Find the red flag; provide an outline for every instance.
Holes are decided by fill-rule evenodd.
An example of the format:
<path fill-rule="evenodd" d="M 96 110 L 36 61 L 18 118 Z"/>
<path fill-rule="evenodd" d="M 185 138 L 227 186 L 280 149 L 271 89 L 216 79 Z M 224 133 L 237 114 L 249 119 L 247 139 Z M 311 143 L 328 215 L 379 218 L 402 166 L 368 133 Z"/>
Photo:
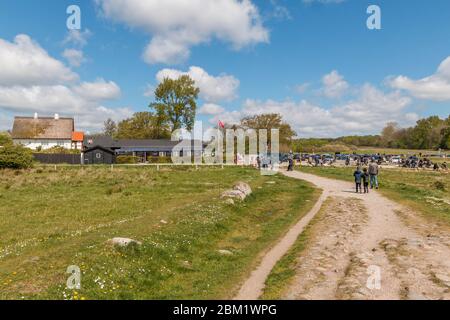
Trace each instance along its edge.
<path fill-rule="evenodd" d="M 220 120 L 219 119 L 218 125 L 219 127 L 224 129 L 225 127 L 224 123 Z"/>

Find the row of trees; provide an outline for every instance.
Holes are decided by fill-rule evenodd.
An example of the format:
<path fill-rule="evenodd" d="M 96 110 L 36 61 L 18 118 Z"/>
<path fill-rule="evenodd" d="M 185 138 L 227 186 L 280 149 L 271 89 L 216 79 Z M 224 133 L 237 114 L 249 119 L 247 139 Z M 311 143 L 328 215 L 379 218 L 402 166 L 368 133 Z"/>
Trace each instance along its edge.
<path fill-rule="evenodd" d="M 117 123 L 111 119 L 105 120 L 103 134 L 118 139 L 165 139 L 170 138 L 171 134 L 174 130 L 184 128 L 189 131 L 193 128 L 197 106 L 196 101 L 200 91 L 195 85 L 194 81 L 188 76 L 182 76 L 177 79 L 171 79 L 167 78 L 155 89 L 155 101 L 149 105 L 150 111 L 136 113 L 130 118 L 121 121 Z M 271 142 L 270 129 L 279 129 L 280 135 L 280 147 L 285 151 L 291 149 L 292 139 L 295 134 L 290 125 L 285 122 L 279 114 L 263 114 L 243 118 L 237 125 L 229 125 L 225 124 L 226 128 L 259 129 L 268 129 L 268 141 Z"/>
<path fill-rule="evenodd" d="M 405 128 L 401 128 L 395 123 L 390 123 L 384 128 L 380 137 L 380 144 L 384 147 L 404 148 L 413 149 L 450 149 L 450 116 L 446 119 L 442 119 L 437 116 L 433 116 L 419 120 L 414 127 Z"/>
<path fill-rule="evenodd" d="M 355 147 L 375 147 L 388 148 L 411 149 L 428 149 L 432 150 L 445 149 L 450 149 L 450 115 L 447 119 L 442 119 L 437 116 L 432 116 L 418 121 L 415 126 L 407 128 L 402 128 L 395 122 L 388 123 L 382 131 L 380 135 L 354 136 L 346 136 L 337 138 L 313 139 L 298 139 L 293 142 L 293 149 L 297 152 L 306 152 L 319 151 L 323 149 L 331 150 L 330 146 L 335 146 L 336 151 L 348 151 Z"/>
<path fill-rule="evenodd" d="M 130 118 L 117 123 L 109 118 L 104 124 L 103 134 L 119 139 L 159 139 L 170 138 L 171 132 L 178 129 L 184 128 L 188 130 L 192 129 L 194 125 L 197 105 L 196 103 L 200 90 L 195 86 L 195 82 L 189 76 L 185 75 L 175 79 L 166 78 L 155 90 L 155 101 L 149 105 L 151 111 L 147 112 L 140 112 L 136 113 Z"/>

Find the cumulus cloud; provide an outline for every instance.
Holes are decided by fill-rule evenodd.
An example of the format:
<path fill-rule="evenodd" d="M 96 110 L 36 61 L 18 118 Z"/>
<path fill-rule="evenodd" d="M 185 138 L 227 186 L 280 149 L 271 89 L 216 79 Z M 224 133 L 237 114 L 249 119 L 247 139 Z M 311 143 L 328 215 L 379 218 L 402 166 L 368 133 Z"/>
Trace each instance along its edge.
<path fill-rule="evenodd" d="M 97 130 L 101 128 L 105 119 L 109 117 L 114 118 L 132 115 L 133 111 L 129 108 L 117 108 L 113 109 L 103 106 L 100 101 L 115 99 L 120 96 L 120 88 L 116 83 L 99 79 L 94 82 L 77 82 L 78 75 L 66 67 L 63 63 L 48 55 L 48 53 L 26 35 L 18 35 L 13 43 L 0 39 L 0 60 L 8 62 L 0 64 L 0 111 L 16 115 L 31 114 L 35 112 L 42 114 L 50 114 L 57 113 L 68 116 L 73 116 L 81 122 L 77 122 L 77 128 L 87 130 Z M 11 129 L 11 123 L 4 129 Z"/>
<path fill-rule="evenodd" d="M 21 34 L 16 36 L 13 42 L 9 42 L 0 38 L 0 85 L 49 85 L 58 83 L 62 83 L 74 81 L 78 79 L 78 75 L 72 71 L 61 62 L 49 56 L 47 52 L 43 49 L 27 35 Z"/>
<path fill-rule="evenodd" d="M 69 30 L 66 35 L 65 39 L 63 40 L 63 44 L 68 45 L 73 45 L 79 47 L 83 47 L 87 45 L 88 41 L 88 39 L 92 36 L 92 32 L 88 29 L 83 30 L 85 31 L 78 30 L 74 29 L 76 30 Z"/>
<path fill-rule="evenodd" d="M 204 104 L 199 110 L 199 114 L 210 115 L 216 115 L 224 112 L 225 110 L 224 108 L 216 104 L 206 103 L 208 104 Z"/>
<path fill-rule="evenodd" d="M 388 80 L 388 82 L 393 88 L 405 90 L 415 97 L 420 99 L 424 99 L 436 101 L 446 101 L 450 100 L 450 57 L 448 57 L 439 66 L 435 74 L 418 80 L 414 80 L 404 76 L 399 76 Z"/>
<path fill-rule="evenodd" d="M 326 97 L 331 98 L 338 98 L 342 96 L 346 91 L 349 88 L 349 84 L 345 81 L 343 76 L 342 76 L 335 70 L 332 71 L 332 72 L 328 74 L 323 77 L 322 82 L 324 87 L 323 89 L 323 93 Z"/>
<path fill-rule="evenodd" d="M 333 137 L 345 135 L 379 133 L 388 121 L 396 121 L 404 125 L 409 125 L 415 122 L 419 116 L 413 113 L 404 114 L 406 109 L 411 103 L 411 99 L 403 96 L 398 92 L 385 93 L 371 85 L 367 84 L 360 88 L 358 95 L 354 99 L 340 105 L 336 105 L 330 109 L 309 102 L 305 100 L 297 101 L 288 100 L 282 101 L 271 100 L 261 101 L 249 99 L 245 101 L 241 109 L 216 115 L 209 121 L 213 124 L 220 120 L 230 123 L 238 123 L 242 117 L 258 114 L 269 113 L 280 113 L 300 136 L 307 137 Z"/>
<path fill-rule="evenodd" d="M 119 86 L 115 82 L 111 81 L 107 82 L 101 78 L 94 82 L 84 82 L 77 86 L 73 88 L 74 92 L 85 99 L 92 101 L 111 100 L 119 98 L 121 94 L 121 90 Z"/>
<path fill-rule="evenodd" d="M 262 23 L 258 8 L 249 0 L 167 0 L 163 1 L 157 0 L 95 0 L 100 9 L 101 15 L 116 22 L 123 23 L 132 28 L 140 28 L 152 35 L 151 39 L 144 52 L 143 57 L 146 62 L 151 64 L 158 63 L 176 63 L 186 60 L 189 56 L 191 47 L 216 39 L 229 43 L 235 50 L 253 44 L 268 42 L 269 38 L 269 33 Z"/>
<path fill-rule="evenodd" d="M 65 49 L 62 55 L 68 62 L 71 66 L 76 67 L 80 67 L 82 63 L 86 61 L 84 57 L 84 53 L 80 50 L 74 49 Z"/>
<path fill-rule="evenodd" d="M 156 78 L 158 82 L 162 82 L 164 78 L 176 79 L 183 75 L 188 75 L 193 79 L 200 90 L 200 97 L 206 101 L 206 102 L 215 103 L 222 101 L 231 101 L 237 97 L 237 93 L 240 83 L 234 76 L 224 74 L 217 76 L 210 75 L 203 69 L 192 65 L 187 72 L 173 69 L 163 69 L 157 73 Z"/>

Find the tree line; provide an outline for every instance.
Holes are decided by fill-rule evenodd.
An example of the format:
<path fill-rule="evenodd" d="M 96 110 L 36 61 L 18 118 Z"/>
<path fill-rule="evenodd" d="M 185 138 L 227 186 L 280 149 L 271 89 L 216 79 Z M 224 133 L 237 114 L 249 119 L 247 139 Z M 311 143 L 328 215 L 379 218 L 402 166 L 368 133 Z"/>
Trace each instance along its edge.
<path fill-rule="evenodd" d="M 337 138 L 325 138 L 295 139 L 293 143 L 293 149 L 297 152 L 308 152 L 319 151 L 323 149 L 339 151 L 348 151 L 355 147 L 370 147 L 387 148 L 410 149 L 427 149 L 431 150 L 446 149 L 450 149 L 450 116 L 445 119 L 435 116 L 430 117 L 419 120 L 415 126 L 404 128 L 400 127 L 397 123 L 391 122 L 387 124 L 379 135 L 353 136 L 345 136 Z"/>

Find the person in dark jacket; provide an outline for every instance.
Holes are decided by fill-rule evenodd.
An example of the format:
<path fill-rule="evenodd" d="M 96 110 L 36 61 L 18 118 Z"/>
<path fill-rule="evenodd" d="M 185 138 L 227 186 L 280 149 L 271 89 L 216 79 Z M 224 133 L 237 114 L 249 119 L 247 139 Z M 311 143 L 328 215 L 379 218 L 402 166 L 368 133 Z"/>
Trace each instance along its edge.
<path fill-rule="evenodd" d="M 356 193 L 362 193 L 362 184 L 361 186 L 362 181 L 362 177 L 363 173 L 361 171 L 359 167 L 357 167 L 357 168 L 353 175 L 354 175 L 356 188 Z"/>
<path fill-rule="evenodd" d="M 364 193 L 369 193 L 369 184 L 370 176 L 368 172 L 367 168 L 365 168 L 363 169 L 362 178 L 362 182 L 364 189 Z"/>

